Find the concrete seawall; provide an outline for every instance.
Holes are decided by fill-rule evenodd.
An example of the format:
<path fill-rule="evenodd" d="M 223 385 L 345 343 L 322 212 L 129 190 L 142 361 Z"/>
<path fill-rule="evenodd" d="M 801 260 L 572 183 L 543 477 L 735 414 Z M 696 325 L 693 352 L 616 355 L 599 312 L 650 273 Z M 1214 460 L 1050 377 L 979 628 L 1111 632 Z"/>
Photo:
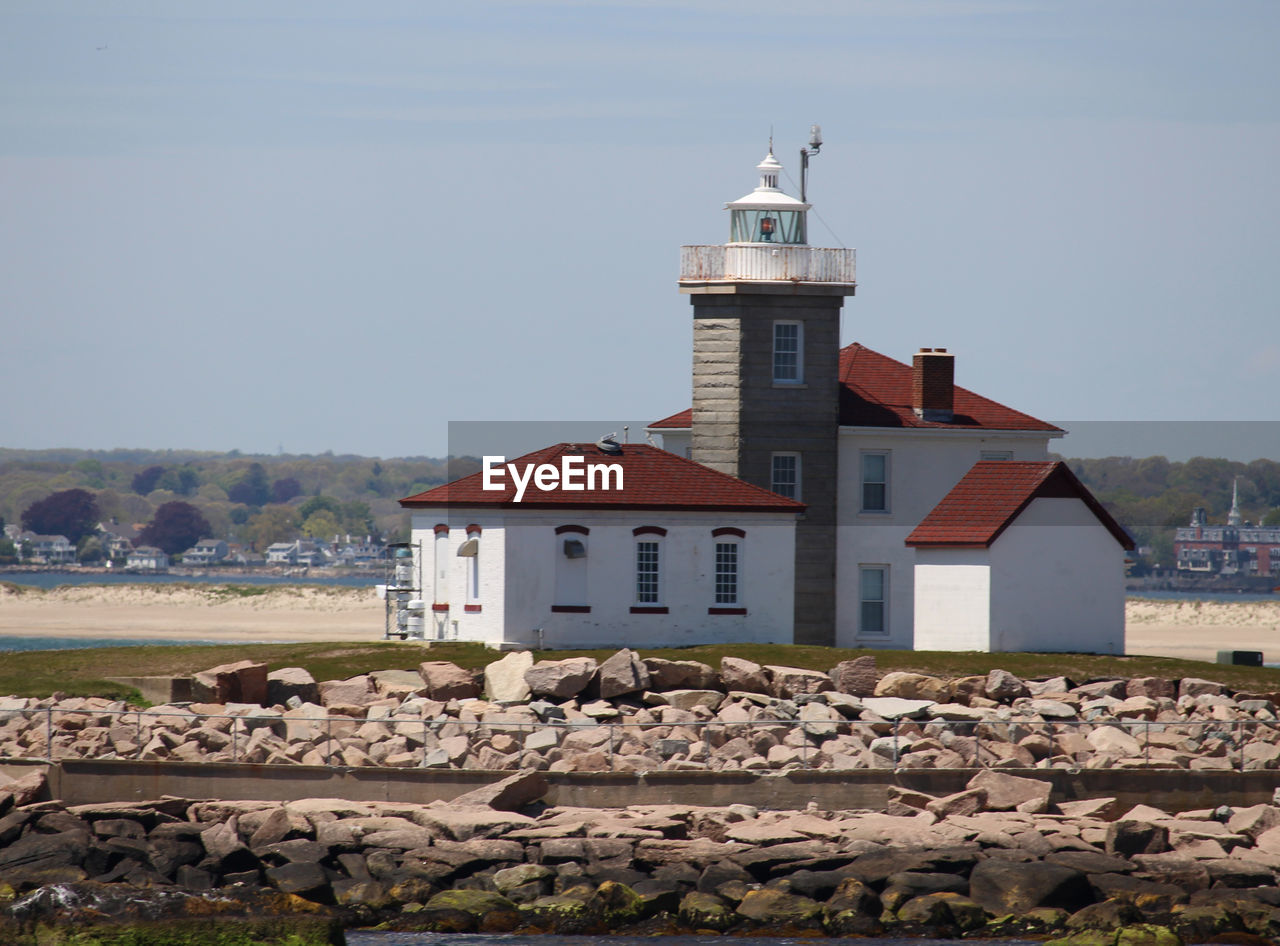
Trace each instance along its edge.
<path fill-rule="evenodd" d="M 138 801 L 170 796 L 232 800 L 291 800 L 317 798 L 422 803 L 451 798 L 509 776 L 510 772 L 257 765 L 244 764 L 69 760 L 63 762 L 0 766 L 6 774 L 17 775 L 36 768 L 48 770 L 49 795 L 69 805 Z M 640 775 L 625 773 L 545 773 L 550 788 L 545 801 L 558 806 L 609 808 L 676 802 L 693 806 L 726 806 L 740 802 L 764 809 L 799 810 L 812 804 L 823 810 L 884 809 L 891 785 L 942 797 L 962 790 L 978 769 L 901 770 L 836 771 L 791 771 L 779 774 L 654 772 Z M 1115 796 L 1124 807 L 1150 803 L 1173 811 L 1270 803 L 1280 783 L 1280 771 L 1085 770 L 1000 769 L 1009 774 L 1052 782 L 1052 802 Z"/>

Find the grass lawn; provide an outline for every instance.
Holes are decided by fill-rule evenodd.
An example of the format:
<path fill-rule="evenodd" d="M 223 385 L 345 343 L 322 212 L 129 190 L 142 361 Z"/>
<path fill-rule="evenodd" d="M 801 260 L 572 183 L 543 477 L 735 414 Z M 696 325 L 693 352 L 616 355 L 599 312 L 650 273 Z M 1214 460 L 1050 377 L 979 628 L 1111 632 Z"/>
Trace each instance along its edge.
<path fill-rule="evenodd" d="M 305 667 L 317 680 L 340 679 L 380 669 L 412 669 L 425 660 L 447 660 L 466 668 L 479 668 L 503 655 L 477 644 L 451 643 L 429 645 L 394 642 L 364 644 L 307 642 L 290 644 L 143 646 L 7 653 L 0 656 L 0 695 L 44 697 L 54 693 L 136 700 L 136 692 L 107 678 L 142 676 L 184 676 L 216 665 L 247 659 L 266 663 L 270 668 Z M 1152 676 L 1173 679 L 1197 677 L 1219 681 L 1237 690 L 1264 693 L 1280 691 L 1280 669 L 1238 667 L 1158 657 L 1121 657 L 1077 654 L 875 651 L 806 646 L 743 644 L 640 651 L 641 656 L 700 661 L 718 667 L 721 656 L 734 656 L 762 663 L 829 671 L 837 662 L 866 654 L 875 655 L 880 671 L 903 670 L 950 678 L 986 673 L 998 667 L 1025 679 L 1064 675 L 1078 684 L 1098 678 Z M 536 652 L 535 659 L 559 659 L 583 654 L 603 661 L 613 650 Z"/>

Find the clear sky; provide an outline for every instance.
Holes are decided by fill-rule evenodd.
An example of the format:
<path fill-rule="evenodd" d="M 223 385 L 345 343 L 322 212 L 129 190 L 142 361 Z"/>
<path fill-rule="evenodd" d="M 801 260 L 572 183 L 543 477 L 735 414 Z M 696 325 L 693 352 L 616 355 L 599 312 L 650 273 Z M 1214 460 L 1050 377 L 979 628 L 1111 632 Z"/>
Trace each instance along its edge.
<path fill-rule="evenodd" d="M 448 422 L 660 418 L 690 404 L 690 305 L 676 290 L 679 245 L 727 240 L 725 203 L 751 190 L 771 130 L 791 177 L 811 122 L 822 122 L 826 144 L 811 166 L 812 243 L 857 247 L 859 293 L 845 305 L 844 336 L 905 361 L 921 345 L 956 351 L 958 383 L 1050 421 L 1274 421 L 1280 417 L 1280 337 L 1274 281 L 1280 244 L 1280 5 L 1273 0 L 1052 2 L 937 0 L 706 0 L 702 2 L 163 2 L 8 0 L 0 9 L 0 340 L 7 406 L 0 414 L 0 447 L 136 447 L 395 456 L 445 454 Z M 1247 453 L 1276 457 L 1280 442 Z"/>

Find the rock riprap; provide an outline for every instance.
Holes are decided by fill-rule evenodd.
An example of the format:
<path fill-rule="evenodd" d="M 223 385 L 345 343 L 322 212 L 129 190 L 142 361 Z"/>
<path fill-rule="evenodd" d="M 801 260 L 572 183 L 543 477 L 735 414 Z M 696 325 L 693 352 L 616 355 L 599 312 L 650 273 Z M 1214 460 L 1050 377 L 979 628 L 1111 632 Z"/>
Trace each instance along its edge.
<path fill-rule="evenodd" d="M 966 787 L 966 805 L 900 790 L 886 811 L 764 811 L 745 805 L 701 807 L 673 804 L 594 809 L 548 806 L 535 800 L 545 782 L 533 769 L 514 774 L 464 802 L 422 804 L 311 799 L 290 802 L 165 799 L 114 804 L 8 803 L 0 814 L 0 940 L 17 944 L 50 941 L 71 922 L 118 928 L 134 923 L 171 923 L 197 933 L 236 910 L 259 924 L 256 942 L 272 943 L 280 917 L 304 918 L 309 942 L 332 943 L 337 926 L 449 932 L 674 933 L 726 932 L 783 935 L 1049 935 L 1067 943 L 1192 942 L 1231 934 L 1273 941 L 1280 935 L 1280 806 L 1168 812 L 1147 804 L 1121 811 L 1112 798 L 1053 804 L 1023 778 L 1003 772 L 979 772 Z"/>
<path fill-rule="evenodd" d="M 602 662 L 585 657 L 533 662 L 530 654 L 510 654 L 479 675 L 444 661 L 426 661 L 415 670 L 385 670 L 341 680 L 315 681 L 300 667 L 276 670 L 245 661 L 197 674 L 199 702 L 144 708 L 96 698 L 0 698 L 0 758 L 55 759 L 90 758 L 160 761 L 447 768 L 499 771 L 533 768 L 551 771 L 766 771 L 906 768 L 1280 770 L 1279 694 L 1234 692 L 1222 684 L 1202 679 L 1165 680 L 1147 677 L 1074 683 L 1062 677 L 1025 681 L 1004 670 L 950 680 L 899 671 L 876 676 L 871 657 L 843 662 L 828 674 L 725 657 L 718 669 L 696 661 L 645 659 L 625 649 Z M 248 693 L 265 693 L 260 701 L 244 701 Z"/>

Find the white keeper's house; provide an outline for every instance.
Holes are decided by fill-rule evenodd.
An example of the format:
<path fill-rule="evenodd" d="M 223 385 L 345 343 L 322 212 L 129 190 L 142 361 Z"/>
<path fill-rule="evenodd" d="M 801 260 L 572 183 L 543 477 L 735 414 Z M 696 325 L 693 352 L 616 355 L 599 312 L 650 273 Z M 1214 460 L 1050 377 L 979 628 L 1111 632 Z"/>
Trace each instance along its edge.
<path fill-rule="evenodd" d="M 1049 444 L 1066 431 L 955 385 L 956 356 L 945 348 L 921 348 L 907 365 L 857 344 L 839 347 L 842 301 L 856 291 L 854 250 L 807 245 L 807 204 L 778 187 L 781 166 L 770 151 L 755 191 L 729 205 L 730 241 L 724 245 L 682 247 L 680 289 L 693 303 L 693 407 L 654 422 L 647 431 L 662 438 L 662 448 L 636 444 L 560 444 L 401 501 L 412 513 L 412 543 L 427 637 L 453 637 L 507 647 L 659 646 L 744 641 L 910 649 L 1124 652 L 1123 561 L 1133 542 L 1065 466 L 1049 458 Z M 618 465 L 621 488 L 589 488 L 563 473 L 566 457 L 580 474 L 589 464 Z M 554 468 L 519 493 L 513 479 L 537 466 Z"/>

